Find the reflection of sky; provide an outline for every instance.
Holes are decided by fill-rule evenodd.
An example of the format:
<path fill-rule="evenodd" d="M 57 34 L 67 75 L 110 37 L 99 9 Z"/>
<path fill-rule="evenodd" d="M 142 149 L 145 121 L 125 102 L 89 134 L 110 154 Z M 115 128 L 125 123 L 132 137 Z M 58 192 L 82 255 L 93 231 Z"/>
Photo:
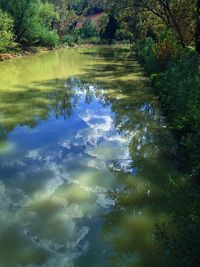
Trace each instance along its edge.
<path fill-rule="evenodd" d="M 47 121 L 41 121 L 35 128 L 31 129 L 25 126 L 18 126 L 8 135 L 8 148 L 0 156 L 1 173 L 0 194 L 0 248 L 6 235 L 11 240 L 8 250 L 16 250 L 16 256 L 13 252 L 13 259 L 7 259 L 0 253 L 0 257 L 8 267 L 25 259 L 29 262 L 28 267 L 35 266 L 51 266 L 61 267 L 72 266 L 75 259 L 84 254 L 95 244 L 89 244 L 90 226 L 88 221 L 115 205 L 116 201 L 109 196 L 109 192 L 115 187 L 115 176 L 110 172 L 109 167 L 113 167 L 113 162 L 118 161 L 124 170 L 129 171 L 130 156 L 128 149 L 128 139 L 124 136 L 119 134 L 114 127 L 113 116 L 110 107 L 103 107 L 99 100 L 93 96 L 93 100 L 89 104 L 85 103 L 87 89 L 81 91 L 76 84 L 73 90 L 80 96 L 78 105 L 71 116 L 66 121 L 60 115 L 56 121 L 52 113 Z M 15 236 L 9 236 L 13 228 L 15 232 Z M 90 91 L 95 91 L 95 87 L 90 85 Z"/>

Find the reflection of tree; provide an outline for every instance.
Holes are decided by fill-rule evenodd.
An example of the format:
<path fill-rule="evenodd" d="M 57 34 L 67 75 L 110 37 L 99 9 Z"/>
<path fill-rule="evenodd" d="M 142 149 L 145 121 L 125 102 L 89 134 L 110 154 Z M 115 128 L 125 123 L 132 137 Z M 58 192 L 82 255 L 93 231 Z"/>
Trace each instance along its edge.
<path fill-rule="evenodd" d="M 112 106 L 112 110 L 115 114 L 115 124 L 119 131 L 129 136 L 130 140 L 129 149 L 132 161 L 132 168 L 135 170 L 134 175 L 126 174 L 123 169 L 117 171 L 113 170 L 118 179 L 118 183 L 123 190 L 116 190 L 111 196 L 117 200 L 117 205 L 110 213 L 105 216 L 105 223 L 103 229 L 103 234 L 108 241 L 114 246 L 116 255 L 113 256 L 111 260 L 112 264 L 114 257 L 116 266 L 169 266 L 170 259 L 162 256 L 162 250 L 153 238 L 155 224 L 161 220 L 163 215 L 162 209 L 164 205 L 161 193 L 161 189 L 164 187 L 169 175 L 173 173 L 172 163 L 166 159 L 166 153 L 171 154 L 173 142 L 165 128 L 162 128 L 163 120 L 155 108 L 150 95 L 141 97 L 137 94 L 143 91 L 146 95 L 146 91 L 139 86 L 134 88 L 129 87 L 128 90 L 134 90 L 135 100 L 128 91 L 122 89 L 122 94 L 126 96 L 120 100 L 120 97 L 116 102 L 116 97 L 109 97 Z M 147 101 L 148 97 L 149 103 Z"/>
<path fill-rule="evenodd" d="M 47 94 L 47 99 L 49 99 L 49 105 L 48 103 L 49 109 L 52 112 L 57 119 L 60 115 L 61 116 L 66 120 L 69 116 L 71 116 L 73 112 L 73 110 L 76 106 L 78 104 L 79 98 L 73 91 L 73 84 L 72 87 L 68 86 L 68 83 L 64 83 L 64 88 L 60 88 L 59 90 L 53 90 L 48 93 Z"/>
<path fill-rule="evenodd" d="M 39 83 L 35 83 L 27 87 L 23 87 L 15 92 L 8 92 L 0 91 L 0 111 L 1 115 L 0 122 L 0 140 L 4 140 L 7 138 L 7 134 L 11 131 L 18 125 L 24 125 L 28 126 L 32 128 L 36 126 L 40 120 L 44 120 L 48 119 L 50 114 L 53 114 L 57 119 L 60 115 L 65 119 L 71 115 L 73 110 L 76 106 L 78 102 L 78 96 L 74 92 L 72 87 L 65 86 L 66 81 L 62 80 L 50 80 L 50 81 Z"/>
<path fill-rule="evenodd" d="M 199 266 L 199 237 L 198 233 L 199 223 L 199 207 L 195 203 L 199 203 L 199 184 L 195 189 L 186 182 L 183 186 L 183 181 L 176 171 L 170 158 L 174 156 L 175 148 L 175 144 L 164 124 L 163 118 L 157 111 L 154 97 L 145 89 L 143 81 L 138 82 L 138 85 L 133 81 L 129 83 L 125 82 L 116 84 L 112 81 L 107 84 L 110 88 L 115 88 L 115 92 L 104 96 L 106 100 L 111 103 L 113 112 L 115 113 L 115 124 L 119 131 L 127 133 L 131 136 L 130 149 L 133 167 L 136 171 L 134 177 L 126 173 L 122 170 L 117 172 L 113 170 L 118 180 L 121 190 L 118 189 L 112 193 L 112 197 L 117 200 L 117 204 L 113 210 L 105 216 L 105 222 L 102 232 L 104 237 L 114 248 L 115 253 L 111 255 L 111 266 L 182 266 L 187 263 L 187 266 Z M 154 237 L 155 231 L 155 225 L 159 225 L 156 238 L 160 239 L 161 243 L 156 242 Z M 168 254 L 164 253 L 158 245 L 164 242 L 164 246 L 167 250 Z M 173 222 L 162 230 L 162 222 L 169 222 L 169 220 Z M 172 185 L 168 182 L 173 176 Z M 120 165 L 116 163 L 118 170 Z M 172 227 L 174 232 L 169 231 Z M 121 98 L 120 91 L 122 92 Z"/>
<path fill-rule="evenodd" d="M 101 102 L 105 106 L 110 105 L 114 115 L 114 123 L 119 132 L 125 134 L 130 140 L 129 148 L 132 172 L 120 168 L 120 162 L 115 161 L 112 166 L 111 169 L 117 180 L 117 188 L 111 193 L 111 197 L 116 200 L 117 204 L 110 212 L 103 216 L 104 223 L 102 230 L 102 234 L 104 238 L 111 246 L 114 249 L 110 255 L 110 262 L 109 266 L 133 266 L 137 267 L 156 266 L 179 266 L 171 258 L 166 255 L 154 237 L 155 229 L 155 224 L 160 222 L 168 218 L 168 214 L 164 212 L 165 203 L 162 194 L 169 177 L 176 173 L 174 166 L 170 159 L 174 152 L 174 141 L 166 127 L 162 116 L 158 111 L 156 98 L 152 93 L 147 80 L 141 79 L 141 70 L 135 61 L 131 61 L 129 57 L 119 57 L 112 58 L 112 53 L 108 54 L 108 64 L 104 64 L 104 60 L 100 61 L 94 68 L 80 78 L 89 82 L 95 82 L 98 86 L 95 95 Z M 100 50 L 98 57 L 104 56 L 106 60 L 107 54 Z M 135 75 L 130 76 L 130 73 L 135 71 Z"/>

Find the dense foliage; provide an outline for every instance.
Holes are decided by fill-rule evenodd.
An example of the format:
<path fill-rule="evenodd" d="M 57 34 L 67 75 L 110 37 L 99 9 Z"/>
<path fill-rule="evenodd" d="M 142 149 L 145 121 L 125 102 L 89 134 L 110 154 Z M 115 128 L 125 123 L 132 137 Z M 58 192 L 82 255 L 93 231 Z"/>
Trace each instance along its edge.
<path fill-rule="evenodd" d="M 12 19 L 7 13 L 3 12 L 0 9 L 0 52 L 5 52 L 5 51 L 10 49 L 14 47 L 13 36 L 12 29 L 13 31 L 13 21 Z"/>
<path fill-rule="evenodd" d="M 76 43 L 85 43 L 87 42 L 98 43 L 102 40 L 108 39 L 112 41 L 115 37 L 116 27 L 116 20 L 109 12 L 102 16 L 98 23 L 93 21 L 89 16 L 104 12 L 104 9 L 100 6 L 92 6 L 90 1 L 84 0 L 17 0 L 19 1 L 11 0 L 0 0 L 0 8 L 1 12 L 0 14 L 1 26 L 0 30 L 2 31 L 1 38 L 1 51 L 5 52 L 13 47 L 14 43 L 18 45 L 18 47 L 43 46 L 52 48 L 63 42 L 69 45 L 73 45 Z M 76 26 L 79 21 L 83 21 L 83 26 L 78 30 L 76 30 Z"/>
<path fill-rule="evenodd" d="M 3 11 L 7 12 L 12 19 L 14 24 L 13 31 L 14 38 L 16 42 L 22 45 L 28 46 L 35 45 L 46 45 L 50 47 L 55 47 L 58 43 L 58 36 L 56 32 L 52 27 L 52 22 L 59 19 L 59 17 L 52 4 L 38 0 L 33 1 L 29 0 L 18 0 L 20 1 L 6 0 L 8 1 L 0 0 L 0 7 Z"/>
<path fill-rule="evenodd" d="M 187 159 L 187 166 L 193 176 L 198 177 L 200 176 L 200 135 L 199 137 L 200 129 L 200 112 L 199 108 L 200 104 L 200 78 L 198 56 L 193 49 L 182 49 L 171 39 L 166 39 L 161 42 L 155 42 L 149 38 L 138 42 L 136 45 L 136 50 L 146 69 L 151 76 L 152 81 L 157 93 L 160 97 L 161 103 L 179 143 L 185 152 L 185 159 Z"/>

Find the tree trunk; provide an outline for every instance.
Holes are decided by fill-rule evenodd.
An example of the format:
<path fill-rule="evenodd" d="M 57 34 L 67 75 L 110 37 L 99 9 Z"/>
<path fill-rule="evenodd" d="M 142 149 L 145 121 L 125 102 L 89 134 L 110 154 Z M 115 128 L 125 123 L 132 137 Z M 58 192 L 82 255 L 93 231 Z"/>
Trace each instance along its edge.
<path fill-rule="evenodd" d="M 196 18 L 196 33 L 195 40 L 196 50 L 198 53 L 199 55 L 200 53 L 200 0 L 197 0 L 197 1 L 196 5 L 197 3 Z"/>

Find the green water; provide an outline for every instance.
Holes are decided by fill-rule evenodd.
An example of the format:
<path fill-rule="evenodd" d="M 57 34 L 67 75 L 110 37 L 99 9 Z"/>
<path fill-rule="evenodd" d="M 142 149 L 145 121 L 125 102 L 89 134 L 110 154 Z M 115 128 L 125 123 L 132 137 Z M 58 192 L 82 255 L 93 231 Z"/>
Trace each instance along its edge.
<path fill-rule="evenodd" d="M 159 109 L 157 100 L 144 76 L 142 69 L 126 49 L 100 47 L 92 48 L 64 49 L 36 56 L 22 58 L 0 63 L 0 267 L 123 267 L 157 267 L 174 266 L 167 254 L 154 239 L 155 224 L 166 220 L 168 216 L 165 210 L 166 204 L 163 197 L 163 191 L 170 176 L 175 174 L 176 170 L 170 159 L 174 152 L 175 143 Z"/>

